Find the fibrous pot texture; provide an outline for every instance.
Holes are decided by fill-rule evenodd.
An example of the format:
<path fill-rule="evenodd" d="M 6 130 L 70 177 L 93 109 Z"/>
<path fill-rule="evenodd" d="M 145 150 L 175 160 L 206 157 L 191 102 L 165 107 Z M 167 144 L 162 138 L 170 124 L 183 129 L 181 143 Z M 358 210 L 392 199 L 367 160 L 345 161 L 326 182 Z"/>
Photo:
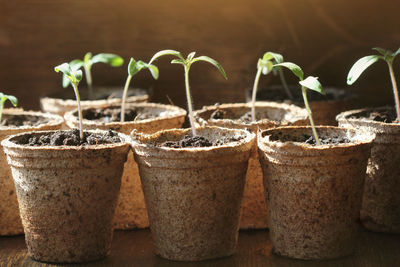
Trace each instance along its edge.
<path fill-rule="evenodd" d="M 280 141 L 283 136 L 300 137 L 306 134 L 312 136 L 311 127 L 282 127 L 264 131 L 259 134 L 258 143 L 260 159 L 264 177 L 265 195 L 268 202 L 268 223 L 274 252 L 280 255 L 300 259 L 329 259 L 345 256 L 353 253 L 356 243 L 360 225 L 358 221 L 367 160 L 369 156 L 370 146 L 374 136 L 370 134 L 361 134 L 353 130 L 335 127 L 321 126 L 316 128 L 320 137 L 346 137 L 351 143 L 315 146 L 303 143 L 290 141 Z"/>
<path fill-rule="evenodd" d="M 114 220 L 114 227 L 117 229 L 123 229 L 144 228 L 149 227 L 149 222 L 137 165 L 133 157 L 133 154 L 129 153 L 127 161 L 124 166 L 124 170 L 123 174 L 120 194 Z M 127 134 L 135 129 L 143 133 L 150 134 L 160 130 L 176 128 L 180 128 L 184 122 L 186 111 L 180 108 L 175 106 L 150 103 L 139 103 L 135 104 L 127 104 L 126 108 L 139 108 L 151 114 L 158 115 L 158 117 L 144 120 L 120 122 L 111 122 L 107 123 L 96 121 L 84 120 L 85 127 L 89 129 L 101 129 L 106 130 L 110 129 Z M 70 111 L 65 114 L 66 123 L 70 128 L 74 128 L 78 127 L 77 111 Z M 83 113 L 87 110 L 92 108 L 84 108 Z M 117 107 L 116 105 L 105 107 Z"/>
<path fill-rule="evenodd" d="M 0 153 L 0 235 L 10 235 L 23 234 L 23 228 L 20 217 L 17 198 L 10 168 L 7 163 L 4 153 Z M 48 119 L 48 122 L 34 126 L 21 126 L 17 127 L 9 126 L 0 126 L 0 142 L 6 138 L 7 136 L 19 133 L 31 131 L 46 130 L 53 130 L 60 129 L 63 122 L 63 118 L 57 115 L 52 115 L 39 112 L 25 111 L 18 109 L 5 109 L 3 113 L 3 118 L 6 118 L 10 116 L 35 116 Z"/>
<path fill-rule="evenodd" d="M 1 141 L 11 169 L 17 193 L 20 211 L 29 255 L 35 260 L 58 263 L 83 262 L 104 258 L 109 252 L 112 238 L 112 221 L 120 187 L 123 167 L 130 146 L 126 141 L 127 136 L 119 135 L 124 141 L 120 143 L 90 146 L 31 146 L 16 144 L 15 141 L 21 140 L 25 134 L 18 134 Z M 34 136 L 39 136 L 46 132 L 35 132 Z"/>
<path fill-rule="evenodd" d="M 156 253 L 162 257 L 173 260 L 186 261 L 195 261 L 222 257 L 232 255 L 236 248 L 239 226 L 240 207 L 242 198 L 248 161 L 255 139 L 255 135 L 247 131 L 214 127 L 202 127 L 197 129 L 197 134 L 213 141 L 230 137 L 244 137 L 238 141 L 234 141 L 218 146 L 195 148 L 177 148 L 159 147 L 153 144 L 169 140 L 180 140 L 184 135 L 189 133 L 188 129 L 176 129 L 158 132 L 152 135 L 144 135 L 132 134 L 133 138 L 132 145 L 138 165 L 147 207 Z"/>
<path fill-rule="evenodd" d="M 74 110 L 77 108 L 76 100 L 72 94 L 69 98 L 60 98 L 55 96 L 45 97 L 40 99 L 41 107 L 43 111 L 63 116 L 66 112 Z M 121 98 L 122 88 L 108 89 L 104 88 L 100 88 L 95 90 L 96 97 L 104 95 L 104 99 L 99 98 L 94 100 L 82 100 L 81 103 L 82 108 L 89 107 L 93 107 L 98 108 L 109 105 L 117 104 L 121 105 Z M 138 95 L 128 96 L 127 103 L 134 103 L 147 102 L 150 96 L 142 90 L 141 94 Z M 81 92 L 81 98 L 87 92 L 81 90 Z M 115 94 L 119 94 L 119 97 L 112 96 Z M 111 96 L 107 97 L 111 92 Z"/>
<path fill-rule="evenodd" d="M 310 107 L 313 112 L 313 118 L 316 125 L 327 125 L 336 126 L 337 123 L 335 118 L 337 114 L 355 107 L 355 103 L 356 95 L 347 90 L 331 87 L 324 88 L 326 96 L 320 94 L 316 92 L 307 92 Z M 284 88 L 281 86 L 273 86 L 259 90 L 257 94 L 257 100 L 282 102 L 295 105 L 300 107 L 304 107 L 304 103 L 301 94 L 301 90 L 300 86 L 290 86 L 289 88 L 296 100 L 290 100 L 286 94 Z M 251 90 L 246 96 L 247 101 L 251 101 Z"/>
<path fill-rule="evenodd" d="M 256 111 L 263 119 L 253 123 L 245 123 L 237 119 L 241 117 L 245 113 L 249 112 L 251 108 L 251 104 L 247 103 L 231 104 L 224 104 L 216 106 L 211 106 L 205 107 L 201 110 L 195 112 L 196 120 L 202 125 L 214 125 L 222 127 L 245 129 L 250 129 L 255 133 L 259 127 L 263 129 L 272 128 L 281 125 L 303 125 L 308 124 L 307 114 L 306 110 L 292 105 L 284 104 L 273 102 L 256 102 Z M 262 229 L 268 227 L 267 220 L 267 204 L 265 200 L 262 173 L 255 142 L 254 150 L 249 160 L 246 177 L 246 181 L 243 200 L 241 214 L 240 229 Z M 210 119 L 211 114 L 218 109 L 225 111 L 232 119 Z"/>
<path fill-rule="evenodd" d="M 336 117 L 341 127 L 355 128 L 362 131 L 375 133 L 376 137 L 373 143 L 367 170 L 361 212 L 360 214 L 363 225 L 370 230 L 381 232 L 396 233 L 400 233 L 400 152 L 400 124 L 375 121 L 365 118 L 356 118 L 364 112 L 375 111 L 387 111 L 387 106 L 382 108 L 353 110 L 342 113 Z"/>

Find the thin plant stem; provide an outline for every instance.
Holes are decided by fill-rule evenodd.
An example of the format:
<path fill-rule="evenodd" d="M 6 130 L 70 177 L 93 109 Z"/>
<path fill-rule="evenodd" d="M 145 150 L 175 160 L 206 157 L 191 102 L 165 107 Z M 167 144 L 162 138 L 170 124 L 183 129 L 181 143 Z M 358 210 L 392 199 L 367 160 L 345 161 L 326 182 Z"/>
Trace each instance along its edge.
<path fill-rule="evenodd" d="M 184 65 L 185 83 L 186 90 L 187 102 L 189 114 L 189 119 L 193 136 L 196 136 L 196 129 L 195 129 L 193 113 L 192 102 L 189 84 L 189 74 L 190 66 L 188 66 Z"/>
<path fill-rule="evenodd" d="M 79 120 L 79 124 L 80 138 L 82 141 L 83 137 L 83 119 L 81 106 L 80 101 L 80 97 L 79 92 L 77 86 L 77 84 L 73 83 L 72 84 L 72 85 L 74 89 L 75 94 L 77 102 L 78 112 Z"/>
<path fill-rule="evenodd" d="M 127 95 L 130 82 L 133 76 L 129 74 L 125 84 L 123 92 L 121 107 L 121 122 L 124 122 L 125 118 L 125 110 Z"/>
<path fill-rule="evenodd" d="M 256 120 L 256 114 L 255 110 L 256 98 L 257 91 L 259 80 L 261 74 L 262 68 L 258 68 L 255 78 L 252 93 L 252 98 L 251 113 L 251 117 L 253 122 L 257 121 Z"/>
<path fill-rule="evenodd" d="M 2 115 L 5 101 L 1 101 L 0 104 L 0 124 L 2 120 Z"/>
<path fill-rule="evenodd" d="M 313 134 L 316 141 L 317 145 L 319 145 L 321 144 L 316 131 L 314 123 L 312 116 L 312 113 L 310 108 L 308 102 L 306 94 L 306 88 L 302 86 L 302 93 L 306 109 L 308 113 L 310 122 L 312 129 Z"/>
<path fill-rule="evenodd" d="M 88 89 L 88 96 L 89 100 L 92 100 L 93 96 L 92 78 L 91 74 L 90 67 L 85 65 L 84 67 L 85 73 Z"/>
<path fill-rule="evenodd" d="M 283 72 L 282 68 L 278 68 L 278 71 L 281 82 L 286 93 L 290 100 L 293 100 L 293 96 L 290 91 L 286 82 Z"/>
<path fill-rule="evenodd" d="M 396 81 L 394 74 L 392 63 L 393 62 L 389 61 L 391 62 L 387 61 L 391 78 L 392 85 L 393 87 L 393 91 L 395 100 L 395 104 L 397 116 L 398 123 L 400 123 L 400 103 L 399 98 L 398 89 Z"/>

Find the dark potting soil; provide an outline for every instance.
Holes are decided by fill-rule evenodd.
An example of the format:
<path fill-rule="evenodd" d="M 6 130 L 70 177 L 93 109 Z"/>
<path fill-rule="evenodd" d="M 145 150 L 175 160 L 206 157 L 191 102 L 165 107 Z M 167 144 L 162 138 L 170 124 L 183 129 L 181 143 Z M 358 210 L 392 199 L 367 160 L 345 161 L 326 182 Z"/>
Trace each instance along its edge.
<path fill-rule="evenodd" d="M 313 135 L 308 134 L 296 135 L 292 135 L 284 134 L 281 132 L 277 132 L 270 136 L 268 140 L 274 141 L 289 142 L 287 141 L 296 142 L 297 142 L 309 144 L 316 146 L 316 141 L 313 136 Z M 349 143 L 352 141 L 347 138 L 342 136 L 323 136 L 319 135 L 319 137 L 321 145 L 331 144 L 332 145 L 347 143 Z"/>
<path fill-rule="evenodd" d="M 380 109 L 378 110 L 373 110 L 375 109 L 368 110 L 355 114 L 348 118 L 355 119 L 366 118 L 370 120 L 382 122 L 387 123 L 397 123 L 399 122 L 396 115 L 394 108 L 389 108 L 389 107 L 385 110 Z"/>
<path fill-rule="evenodd" d="M 275 101 L 279 102 L 284 101 L 289 99 L 284 89 L 285 88 L 281 88 L 274 87 L 269 89 L 268 88 L 264 88 L 257 91 L 256 98 L 259 101 Z M 316 101 L 326 101 L 339 100 L 343 100 L 351 96 L 352 94 L 351 92 L 343 91 L 327 91 L 325 95 L 320 94 L 314 91 L 308 90 L 307 93 L 307 98 L 309 102 Z M 290 87 L 290 91 L 292 94 L 294 99 L 292 101 L 295 103 L 303 103 L 303 98 L 300 86 L 298 87 Z"/>
<path fill-rule="evenodd" d="M 64 145 L 69 146 L 81 146 L 94 145 L 107 144 L 120 143 L 121 139 L 116 132 L 110 130 L 104 133 L 94 133 L 84 132 L 83 140 L 80 140 L 78 128 L 73 130 L 63 131 L 57 131 L 53 133 L 46 134 L 38 136 L 36 135 L 25 135 L 23 139 L 18 140 L 17 144 L 32 146 L 60 146 Z"/>
<path fill-rule="evenodd" d="M 0 124 L 2 126 L 16 127 L 27 126 L 36 126 L 42 124 L 48 123 L 50 119 L 43 117 L 39 116 L 27 115 L 14 115 L 4 114 L 2 120 Z"/>
<path fill-rule="evenodd" d="M 95 121 L 106 122 L 104 123 L 113 122 L 120 122 L 121 116 L 121 109 L 118 107 L 111 107 L 109 108 L 96 108 L 84 110 L 82 115 L 84 119 Z M 125 109 L 125 121 L 135 121 L 154 118 L 158 117 L 149 112 L 147 112 L 142 108 L 135 109 Z"/>
<path fill-rule="evenodd" d="M 210 116 L 210 119 L 233 119 L 243 123 L 251 123 L 252 121 L 251 115 L 251 111 L 249 111 L 245 113 L 238 118 L 233 118 L 225 111 L 220 109 L 216 109 Z M 261 120 L 263 116 L 260 114 L 256 112 L 256 120 Z"/>
<path fill-rule="evenodd" d="M 218 146 L 226 144 L 226 143 L 238 141 L 244 138 L 245 137 L 239 136 L 241 137 L 226 137 L 222 139 L 220 139 L 214 142 L 212 142 L 208 139 L 202 136 L 199 136 L 185 135 L 184 138 L 178 141 L 167 141 L 156 145 L 159 147 L 181 148 L 198 147 L 203 147 Z"/>

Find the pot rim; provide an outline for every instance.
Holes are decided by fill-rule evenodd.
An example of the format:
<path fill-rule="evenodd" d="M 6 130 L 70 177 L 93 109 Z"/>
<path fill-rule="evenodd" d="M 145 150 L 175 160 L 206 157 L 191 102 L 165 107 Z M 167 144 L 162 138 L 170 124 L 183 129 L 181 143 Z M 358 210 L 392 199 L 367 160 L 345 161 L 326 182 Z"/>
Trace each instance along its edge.
<path fill-rule="evenodd" d="M 210 119 L 210 118 L 206 120 L 202 118 L 199 114 L 209 111 L 215 110 L 218 108 L 224 109 L 233 108 L 231 109 L 247 108 L 251 111 L 251 101 L 246 103 L 230 103 L 216 104 L 207 106 L 203 106 L 201 109 L 194 111 L 194 116 L 199 122 L 204 124 L 208 121 L 212 121 L 217 122 L 225 121 L 235 125 L 249 126 L 253 126 L 263 124 L 270 122 L 274 123 L 278 125 L 280 121 L 278 121 L 266 118 L 253 122 L 247 123 L 243 122 L 239 122 L 234 119 Z M 256 101 L 255 105 L 257 109 L 258 108 L 275 108 L 289 111 L 294 111 L 300 115 L 295 117 L 299 119 L 292 121 L 294 122 L 302 120 L 308 120 L 308 114 L 305 108 L 299 107 L 293 104 L 281 103 L 273 101 Z M 288 120 L 287 122 L 292 122 Z"/>
<path fill-rule="evenodd" d="M 331 104 L 334 103 L 351 101 L 357 98 L 358 94 L 354 91 L 350 91 L 344 88 L 335 86 L 324 86 L 325 93 L 326 92 L 341 92 L 348 93 L 345 98 L 341 99 L 316 100 L 313 100 L 309 99 L 308 101 L 311 103 L 327 103 Z M 304 105 L 304 102 L 300 101 L 293 101 L 288 98 L 283 100 L 277 101 L 271 101 L 280 103 L 280 101 L 290 101 L 289 103 L 296 105 Z M 277 90 L 283 87 L 280 85 L 271 85 L 273 86 L 269 86 L 266 88 L 259 88 L 262 90 Z M 298 85 L 288 85 L 289 89 L 290 88 Z M 249 88 L 248 88 L 247 90 L 253 90 Z"/>
<path fill-rule="evenodd" d="M 26 129 L 29 130 L 34 131 L 39 129 L 46 125 L 49 126 L 55 126 L 60 125 L 64 122 L 64 118 L 62 116 L 55 114 L 48 113 L 37 111 L 25 111 L 22 109 L 15 108 L 17 109 L 9 108 L 11 109 L 4 109 L 3 111 L 3 115 L 7 114 L 8 115 L 22 115 L 35 116 L 44 118 L 49 119 L 49 121 L 44 123 L 39 124 L 34 126 L 25 125 L 16 127 L 12 126 L 1 126 L 0 124 L 0 131 L 17 130 L 15 129 L 22 130 Z"/>
<path fill-rule="evenodd" d="M 187 112 L 183 109 L 177 106 L 155 103 L 126 103 L 126 108 L 133 107 L 156 108 L 163 108 L 167 111 L 173 111 L 176 113 L 169 115 L 160 117 L 152 118 L 136 121 L 112 122 L 101 122 L 83 119 L 83 124 L 94 126 L 100 125 L 110 127 L 124 125 L 139 125 L 146 124 L 150 122 L 158 121 L 175 118 L 177 117 L 186 116 Z M 75 109 L 65 113 L 64 118 L 66 122 L 78 122 L 78 117 L 74 114 L 78 111 Z M 82 108 L 82 111 L 97 108 L 119 107 L 122 105 L 116 104 L 110 104 L 100 107 L 86 107 Z"/>
<path fill-rule="evenodd" d="M 356 122 L 362 122 L 377 126 L 387 126 L 396 127 L 400 129 L 400 123 L 389 123 L 378 121 L 377 121 L 363 117 L 359 118 L 348 118 L 348 116 L 365 111 L 374 110 L 379 110 L 392 109 L 392 107 L 390 106 L 382 106 L 378 107 L 370 107 L 358 109 L 351 110 L 340 113 L 336 116 L 336 121 L 341 122 L 349 122 L 347 123 Z"/>
<path fill-rule="evenodd" d="M 13 143 L 12 139 L 20 137 L 24 135 L 33 134 L 37 134 L 37 135 L 56 132 L 61 131 L 63 132 L 70 131 L 70 129 L 68 130 L 34 131 L 25 132 L 8 136 L 8 137 L 1 142 L 1 146 L 7 149 L 15 149 L 29 151 L 62 151 L 60 150 L 69 151 L 79 151 L 96 150 L 100 150 L 120 147 L 129 146 L 129 138 L 127 135 L 117 132 L 118 136 L 123 140 L 119 143 L 103 144 L 98 145 L 76 146 L 68 146 L 64 145 L 60 146 L 30 146 Z M 98 130 L 84 130 L 84 132 L 99 133 L 104 133 L 108 130 L 102 130 L 96 129 Z"/>
<path fill-rule="evenodd" d="M 283 142 L 279 140 L 275 141 L 270 141 L 268 136 L 262 136 L 264 132 L 269 132 L 283 130 L 292 130 L 305 129 L 310 130 L 313 128 L 310 126 L 283 126 L 277 128 L 262 130 L 258 131 L 258 146 L 261 147 L 269 146 L 282 148 L 287 147 L 311 151 L 325 151 L 333 149 L 339 149 L 355 147 L 366 144 L 371 144 L 374 140 L 376 135 L 374 133 L 359 131 L 352 129 L 342 127 L 332 126 L 316 126 L 317 131 L 320 130 L 337 130 L 345 132 L 346 134 L 350 133 L 356 135 L 363 136 L 363 140 L 349 140 L 352 141 L 348 143 L 332 144 L 324 144 L 317 146 L 310 145 L 302 142 L 288 141 Z"/>
<path fill-rule="evenodd" d="M 186 133 L 191 131 L 191 128 L 170 129 L 166 130 L 158 131 L 152 134 L 145 134 L 141 133 L 135 129 L 130 133 L 131 143 L 132 148 L 135 149 L 135 147 L 145 148 L 157 151 L 169 152 L 168 151 L 191 153 L 206 152 L 211 151 L 224 150 L 245 145 L 254 141 L 256 136 L 255 133 L 246 130 L 240 129 L 225 128 L 216 126 L 202 126 L 200 127 L 196 127 L 196 130 L 209 129 L 222 131 L 235 132 L 245 134 L 245 138 L 235 141 L 229 142 L 225 144 L 217 146 L 201 147 L 195 147 L 177 148 L 165 147 L 151 146 L 146 142 L 144 140 L 156 139 L 166 133 L 171 132 L 178 132 L 183 135 Z"/>

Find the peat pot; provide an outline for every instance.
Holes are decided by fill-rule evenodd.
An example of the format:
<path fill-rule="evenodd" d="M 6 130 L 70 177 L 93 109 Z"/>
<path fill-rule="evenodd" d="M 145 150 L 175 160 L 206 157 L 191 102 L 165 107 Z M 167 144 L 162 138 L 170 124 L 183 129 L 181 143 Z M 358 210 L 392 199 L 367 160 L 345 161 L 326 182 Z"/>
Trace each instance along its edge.
<path fill-rule="evenodd" d="M 332 87 L 325 88 L 326 95 L 322 95 L 313 91 L 308 92 L 308 99 L 310 107 L 313 112 L 313 118 L 316 125 L 329 125 L 336 126 L 337 123 L 335 118 L 337 114 L 350 109 L 355 108 L 356 100 L 357 96 L 348 90 Z M 304 107 L 303 97 L 302 99 L 300 84 L 299 86 L 290 86 L 289 88 L 295 100 L 290 100 L 286 94 L 284 88 L 281 86 L 272 86 L 268 88 L 261 88 L 257 93 L 257 101 L 274 101 L 297 105 L 297 106 Z M 246 100 L 250 102 L 251 100 L 251 90 L 246 90 Z"/>
<path fill-rule="evenodd" d="M 308 124 L 307 114 L 306 110 L 292 105 L 273 102 L 256 102 L 257 123 L 253 123 L 239 119 L 250 111 L 251 105 L 243 103 L 231 104 L 225 104 L 205 107 L 195 112 L 196 121 L 201 125 L 211 125 L 230 128 L 249 129 L 256 134 L 258 127 L 265 129 L 276 127 L 282 125 L 304 125 Z M 267 228 L 267 204 L 265 201 L 263 184 L 262 179 L 262 173 L 255 142 L 254 150 L 249 161 L 246 177 L 246 181 L 242 206 L 240 226 L 241 229 L 260 229 Z M 221 112 L 225 117 L 218 116 L 215 118 L 211 118 L 212 114 L 216 115 L 216 112 Z"/>
<path fill-rule="evenodd" d="M 280 255 L 298 259 L 332 259 L 352 254 L 355 248 L 360 227 L 358 220 L 366 167 L 371 145 L 374 135 L 357 132 L 353 130 L 329 126 L 319 126 L 317 131 L 321 139 L 331 138 L 331 140 L 346 138 L 350 143 L 313 145 L 304 143 L 303 138 L 307 139 L 312 136 L 311 127 L 281 127 L 264 131 L 259 133 L 258 143 L 260 159 L 264 177 L 265 193 L 268 203 L 268 222 L 273 251 Z"/>
<path fill-rule="evenodd" d="M 11 172 L 4 153 L 0 153 L 0 236 L 9 235 L 23 234 L 23 228 L 20 217 L 17 198 Z M 28 111 L 24 111 L 20 109 L 5 109 L 3 112 L 3 121 L 10 119 L 17 118 L 23 122 L 32 120 L 32 124 L 17 126 L 0 126 L 0 142 L 8 136 L 19 133 L 31 131 L 46 130 L 53 130 L 60 129 L 63 122 L 63 118 L 57 115 L 52 115 L 39 112 Z"/>
<path fill-rule="evenodd" d="M 134 104 L 127 104 L 126 109 L 128 110 L 133 109 L 137 110 L 138 118 L 144 114 L 149 118 L 140 119 L 136 119 L 132 121 L 118 122 L 108 122 L 96 120 L 92 120 L 84 119 L 84 124 L 87 129 L 101 129 L 106 130 L 111 129 L 125 134 L 129 134 L 134 129 L 147 134 L 153 133 L 160 130 L 176 128 L 180 128 L 184 122 L 186 111 L 180 108 L 175 106 L 151 103 L 138 103 Z M 133 157 L 133 154 L 129 154 L 127 161 L 124 166 L 124 170 L 123 174 L 120 194 L 114 220 L 114 227 L 117 229 L 123 229 L 144 228 L 149 227 L 148 217 L 137 165 Z M 67 126 L 71 128 L 78 128 L 78 123 L 77 110 L 65 113 L 65 118 Z M 85 118 L 95 108 L 83 108 L 83 117 Z M 114 110 L 120 110 L 120 106 L 114 105 L 109 106 L 104 106 L 102 109 L 108 108 Z"/>
<path fill-rule="evenodd" d="M 151 135 L 142 135 L 132 131 L 132 145 L 139 170 L 150 221 L 150 225 L 156 253 L 166 259 L 182 261 L 196 261 L 229 256 L 234 253 L 237 243 L 239 224 L 240 209 L 249 157 L 254 146 L 255 134 L 243 130 L 214 127 L 197 127 L 197 134 L 206 138 L 213 142 L 220 140 L 233 140 L 217 146 L 180 148 L 161 147 L 153 144 L 182 139 L 185 134 L 189 134 L 190 129 L 176 129 L 161 131 Z"/>
<path fill-rule="evenodd" d="M 396 123 L 388 123 L 369 119 L 367 116 L 373 112 L 381 112 L 385 113 L 389 111 L 395 114 L 393 108 L 384 107 L 372 109 L 362 109 L 349 111 L 341 113 L 337 117 L 340 126 L 344 127 L 353 128 L 364 131 L 375 133 L 376 137 L 373 143 L 370 157 L 366 174 L 366 178 L 360 215 L 363 225 L 368 229 L 379 232 L 400 233 L 400 140 L 400 124 Z"/>
<path fill-rule="evenodd" d="M 1 142 L 7 157 L 8 163 L 11 167 L 13 177 L 16 189 L 22 221 L 24 227 L 26 243 L 29 255 L 34 259 L 39 261 L 60 263 L 85 262 L 103 258 L 109 253 L 112 236 L 112 221 L 120 187 L 123 165 L 126 160 L 130 145 L 126 141 L 126 136 L 119 134 L 123 142 L 111 144 L 80 146 L 31 146 L 18 144 L 17 142 L 31 136 L 39 137 L 47 132 L 31 132 L 11 136 Z"/>
<path fill-rule="evenodd" d="M 76 109 L 77 105 L 73 91 L 66 89 L 64 92 L 53 95 L 46 97 L 41 98 L 40 101 L 41 107 L 43 111 L 63 116 L 67 112 Z M 87 90 L 80 90 L 82 101 L 81 99 L 81 104 L 82 108 L 89 107 L 96 107 L 98 108 L 107 105 L 117 104 L 121 104 L 121 100 L 122 88 L 113 88 L 109 89 L 105 88 L 99 88 L 94 91 L 94 100 L 87 100 Z M 131 103 L 148 102 L 149 96 L 144 89 L 135 89 L 130 91 L 127 99 L 127 103 Z"/>

